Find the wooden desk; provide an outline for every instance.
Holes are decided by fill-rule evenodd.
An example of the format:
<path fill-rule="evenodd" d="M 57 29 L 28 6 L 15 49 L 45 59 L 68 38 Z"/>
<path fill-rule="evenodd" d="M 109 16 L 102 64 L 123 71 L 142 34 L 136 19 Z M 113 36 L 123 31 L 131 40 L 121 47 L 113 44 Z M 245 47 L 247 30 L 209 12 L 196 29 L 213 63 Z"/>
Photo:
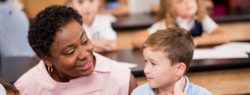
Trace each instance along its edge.
<path fill-rule="evenodd" d="M 117 22 L 113 23 L 112 26 L 115 30 L 127 30 L 132 29 L 145 28 L 149 27 L 156 21 L 155 16 L 149 13 L 145 13 L 143 14 L 129 14 L 131 15 L 117 17 Z M 224 23 L 233 22 L 237 22 L 241 21 L 240 22 L 244 21 L 245 22 L 250 20 L 250 14 L 245 14 L 247 15 L 240 15 L 234 16 L 236 15 L 231 16 L 227 16 L 212 18 L 218 23 Z"/>
<path fill-rule="evenodd" d="M 146 28 L 151 26 L 155 21 L 154 16 L 150 14 L 130 14 L 132 15 L 122 16 L 117 17 L 117 22 L 113 23 L 112 26 L 115 30 L 126 30 L 131 29 L 142 28 Z"/>
<path fill-rule="evenodd" d="M 189 72 L 193 72 L 208 71 L 218 70 L 227 69 L 239 68 L 250 67 L 250 58 L 234 58 L 232 59 L 207 59 L 197 60 L 193 60 L 190 65 Z M 144 76 L 143 70 L 144 66 L 143 58 L 142 53 L 142 52 L 143 51 L 139 50 L 124 49 L 116 52 L 106 54 L 102 54 L 114 60 L 125 62 L 128 62 L 137 64 L 138 66 L 134 68 L 132 68 L 132 73 L 136 76 Z"/>
<path fill-rule="evenodd" d="M 24 73 L 37 64 L 39 60 L 37 58 L 31 57 L 9 57 L 5 58 L 1 58 L 0 71 L 1 71 L 0 73 L 1 79 L 3 79 L 11 83 L 13 83 Z"/>

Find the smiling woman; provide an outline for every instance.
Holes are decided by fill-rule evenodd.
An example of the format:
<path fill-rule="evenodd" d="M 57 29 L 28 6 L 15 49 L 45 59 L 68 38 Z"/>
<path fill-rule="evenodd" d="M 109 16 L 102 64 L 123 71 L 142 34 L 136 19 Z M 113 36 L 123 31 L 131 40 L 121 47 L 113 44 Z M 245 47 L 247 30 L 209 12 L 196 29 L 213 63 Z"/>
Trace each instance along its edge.
<path fill-rule="evenodd" d="M 51 6 L 42 11 L 36 16 L 31 24 L 28 37 L 30 44 L 32 48 L 41 59 L 41 62 L 23 75 L 15 84 L 15 85 L 22 95 L 87 95 L 127 95 L 135 88 L 136 84 L 134 78 L 131 74 L 129 69 L 118 66 L 115 61 L 106 58 L 98 54 L 93 53 L 94 47 L 93 45 L 86 35 L 85 31 L 82 27 L 82 20 L 80 15 L 76 11 L 71 8 L 63 6 Z M 40 81 L 33 81 L 38 80 Z"/>

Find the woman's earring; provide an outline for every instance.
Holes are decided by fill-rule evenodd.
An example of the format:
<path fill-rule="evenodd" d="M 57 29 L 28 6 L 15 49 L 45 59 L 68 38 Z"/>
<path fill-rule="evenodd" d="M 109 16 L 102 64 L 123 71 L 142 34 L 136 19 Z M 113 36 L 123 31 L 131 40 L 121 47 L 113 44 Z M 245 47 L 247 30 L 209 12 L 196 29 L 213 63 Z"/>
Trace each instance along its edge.
<path fill-rule="evenodd" d="M 48 70 L 51 74 L 53 71 L 53 69 L 52 64 L 48 66 L 47 67 Z"/>

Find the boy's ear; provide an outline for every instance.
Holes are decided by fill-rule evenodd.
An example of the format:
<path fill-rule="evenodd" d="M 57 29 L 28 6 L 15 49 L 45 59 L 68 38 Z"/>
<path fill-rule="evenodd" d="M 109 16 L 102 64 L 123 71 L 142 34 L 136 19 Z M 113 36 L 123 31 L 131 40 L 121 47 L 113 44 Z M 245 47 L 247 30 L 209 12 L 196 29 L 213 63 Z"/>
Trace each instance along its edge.
<path fill-rule="evenodd" d="M 181 78 L 185 73 L 186 69 L 186 64 L 182 62 L 178 63 L 176 65 L 176 72 L 177 78 Z"/>

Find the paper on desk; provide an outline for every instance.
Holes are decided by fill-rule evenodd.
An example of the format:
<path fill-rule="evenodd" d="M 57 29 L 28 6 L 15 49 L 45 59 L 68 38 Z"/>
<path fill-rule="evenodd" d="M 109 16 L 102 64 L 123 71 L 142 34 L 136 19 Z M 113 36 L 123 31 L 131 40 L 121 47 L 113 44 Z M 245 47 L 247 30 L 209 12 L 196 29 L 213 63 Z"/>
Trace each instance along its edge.
<path fill-rule="evenodd" d="M 216 59 L 231 58 L 248 58 L 248 56 L 245 52 L 233 50 L 228 50 L 212 49 L 195 49 L 193 59 Z"/>
<path fill-rule="evenodd" d="M 126 67 L 131 68 L 137 67 L 137 64 L 133 63 L 125 62 L 119 62 L 118 61 L 119 65 Z"/>
<path fill-rule="evenodd" d="M 213 48 L 209 49 L 195 49 L 193 59 L 215 59 L 232 58 L 248 58 L 247 52 L 248 53 L 250 53 L 250 43 L 244 42 L 232 42 L 230 43 L 229 43 L 217 46 Z"/>
<path fill-rule="evenodd" d="M 246 52 L 250 53 L 250 43 L 246 42 L 233 42 L 225 44 L 215 47 L 216 50 L 231 50 L 229 51 L 234 50 L 232 51 Z"/>

